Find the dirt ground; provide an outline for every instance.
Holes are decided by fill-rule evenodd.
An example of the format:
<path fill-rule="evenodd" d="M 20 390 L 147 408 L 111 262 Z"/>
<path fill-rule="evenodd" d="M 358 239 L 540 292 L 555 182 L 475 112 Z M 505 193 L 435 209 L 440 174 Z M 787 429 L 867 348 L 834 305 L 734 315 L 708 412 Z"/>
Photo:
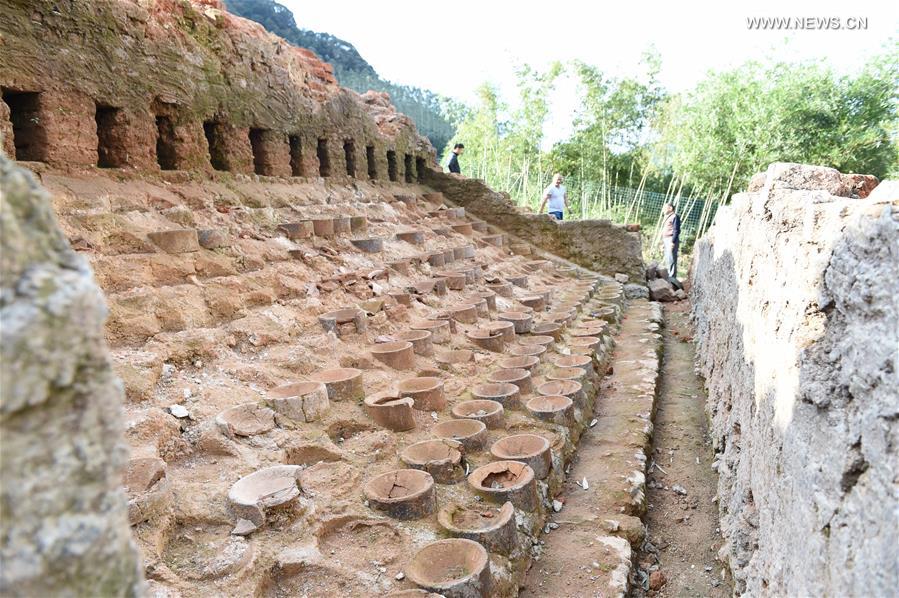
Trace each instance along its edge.
<path fill-rule="evenodd" d="M 649 441 L 652 426 L 649 420 L 659 368 L 658 351 L 660 340 L 656 332 L 661 314 L 654 305 L 644 301 L 632 303 L 625 313 L 614 350 L 611 372 L 602 381 L 592 426 L 582 436 L 575 459 L 571 463 L 563 490 L 557 498 L 563 505 L 560 512 L 551 514 L 541 544 L 540 553 L 530 570 L 520 596 L 564 598 L 602 597 L 618 595 L 626 589 L 632 554 L 630 544 L 642 536 L 642 524 L 637 515 L 643 503 L 644 469 L 643 448 Z"/>
<path fill-rule="evenodd" d="M 717 477 L 711 466 L 714 455 L 708 437 L 704 408 L 706 399 L 702 382 L 694 370 L 694 353 L 689 316 L 689 302 L 665 304 L 664 352 L 647 487 L 648 510 L 645 522 L 648 530 L 647 538 L 636 558 L 631 596 L 675 597 L 700 596 L 723 597 L 733 594 L 729 577 L 715 557 L 722 542 L 718 528 Z"/>

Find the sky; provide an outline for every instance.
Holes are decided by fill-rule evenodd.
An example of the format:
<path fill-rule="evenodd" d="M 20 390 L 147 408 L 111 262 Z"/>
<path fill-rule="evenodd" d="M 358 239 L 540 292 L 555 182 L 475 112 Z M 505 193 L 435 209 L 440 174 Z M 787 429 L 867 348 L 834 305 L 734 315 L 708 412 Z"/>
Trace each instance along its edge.
<path fill-rule="evenodd" d="M 882 0 L 859 0 L 836 2 L 832 0 L 754 0 L 750 2 L 625 0 L 612 3 L 583 0 L 557 0 L 543 3 L 501 0 L 445 0 L 437 3 L 418 0 L 323 2 L 278 0 L 293 10 L 298 27 L 330 33 L 352 43 L 383 78 L 399 83 L 422 87 L 472 103 L 475 89 L 486 80 L 497 84 L 506 100 L 514 97 L 514 66 L 525 62 L 539 68 L 557 60 L 580 59 L 614 75 L 626 75 L 637 67 L 641 54 L 652 44 L 662 56 L 661 83 L 671 92 L 687 90 L 697 83 L 708 70 L 734 67 L 748 60 L 772 55 L 791 59 L 824 58 L 840 72 L 851 72 L 888 42 L 899 43 L 899 3 Z M 851 18 L 867 18 L 867 30 L 758 31 L 747 28 L 747 17 L 838 17 L 843 25 Z M 577 104 L 573 82 L 563 83 L 548 91 L 554 109 L 549 121 L 564 128 Z M 562 138 L 567 132 L 556 130 L 549 136 Z"/>

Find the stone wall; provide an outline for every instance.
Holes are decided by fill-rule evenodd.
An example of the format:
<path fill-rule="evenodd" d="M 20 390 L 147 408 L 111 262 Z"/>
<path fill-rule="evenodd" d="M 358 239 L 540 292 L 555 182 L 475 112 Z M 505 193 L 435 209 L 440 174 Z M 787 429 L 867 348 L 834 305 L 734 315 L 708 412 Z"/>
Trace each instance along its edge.
<path fill-rule="evenodd" d="M 644 270 L 639 232 L 628 232 L 624 226 L 613 224 L 608 220 L 574 220 L 559 222 L 549 216 L 523 212 L 514 205 L 507 196 L 492 190 L 480 180 L 466 178 L 429 169 L 425 174 L 423 183 L 443 193 L 446 198 L 470 212 L 524 241 L 589 269 L 607 274 L 623 273 L 629 276 L 631 282 L 644 284 Z"/>
<path fill-rule="evenodd" d="M 256 24 L 225 12 L 218 0 L 71 2 L 39 1 L 7 4 L 0 13 L 3 50 L 0 54 L 0 148 L 19 161 L 37 161 L 64 168 L 107 167 L 145 171 L 217 169 L 240 173 L 285 176 L 319 176 L 319 140 L 326 140 L 331 176 L 340 179 L 369 176 L 365 149 L 373 147 L 375 178 L 388 178 L 387 151 L 397 152 L 400 181 L 406 177 L 407 154 L 414 170 L 416 159 L 433 163 L 433 150 L 408 117 L 396 113 L 385 95 L 370 92 L 362 96 L 337 85 L 330 68 L 305 49 L 294 47 Z M 347 172 L 344 143 L 354 142 L 357 166 L 354 176 Z M 291 165 L 291 147 L 296 149 L 297 161 Z"/>
<path fill-rule="evenodd" d="M 56 223 L 47 194 L 37 186 L 31 175 L 0 155 L 0 274 L 0 326 L 3 332 L 0 401 L 0 532 L 3 538 L 0 595 L 9 596 L 138 596 L 142 579 L 130 534 L 120 472 L 125 456 L 121 410 L 123 395 L 120 383 L 112 372 L 104 337 L 105 304 L 85 260 L 74 253 Z"/>
<path fill-rule="evenodd" d="M 883 183 L 862 199 L 877 180 L 821 167 L 775 164 L 753 180 L 748 193 L 739 194 L 719 210 L 713 227 L 695 246 L 692 294 L 699 364 L 709 388 L 709 413 L 718 459 L 721 529 L 726 541 L 721 553 L 734 572 L 737 593 L 753 595 L 887 596 L 899 586 L 896 538 L 899 531 L 899 385 L 897 351 L 899 344 L 899 188 L 892 182 Z"/>

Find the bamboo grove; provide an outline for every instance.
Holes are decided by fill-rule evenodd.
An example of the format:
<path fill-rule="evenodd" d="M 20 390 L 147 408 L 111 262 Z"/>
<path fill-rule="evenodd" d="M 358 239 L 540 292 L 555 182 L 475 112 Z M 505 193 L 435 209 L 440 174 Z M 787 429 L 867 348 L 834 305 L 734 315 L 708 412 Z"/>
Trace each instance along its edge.
<path fill-rule="evenodd" d="M 523 66 L 517 69 L 517 96 L 508 103 L 489 82 L 478 88 L 478 102 L 473 107 L 456 107 L 450 116 L 457 129 L 445 152 L 456 142 L 465 143 L 465 173 L 508 193 L 521 206 L 535 210 L 554 171 L 565 174 L 573 217 L 642 223 L 650 258 L 657 244 L 661 204 L 673 201 L 684 223 L 685 249 L 710 225 L 717 207 L 748 183 L 750 176 L 775 161 L 811 163 L 882 177 L 899 175 L 899 114 L 899 52 L 894 45 L 850 75 L 838 74 L 822 63 L 750 62 L 732 70 L 708 73 L 692 90 L 670 94 L 658 83 L 663 61 L 657 53 L 648 51 L 630 77 L 611 77 L 588 63 L 551 64 L 545 71 Z M 576 83 L 578 108 L 572 117 L 570 137 L 546 147 L 545 134 L 554 86 L 565 76 Z"/>

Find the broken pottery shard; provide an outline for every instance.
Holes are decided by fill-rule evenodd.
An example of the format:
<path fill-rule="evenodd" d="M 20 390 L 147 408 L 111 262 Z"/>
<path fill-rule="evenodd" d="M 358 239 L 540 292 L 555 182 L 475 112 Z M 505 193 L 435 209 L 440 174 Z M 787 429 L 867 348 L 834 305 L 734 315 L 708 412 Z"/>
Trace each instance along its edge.
<path fill-rule="evenodd" d="M 171 495 L 171 485 L 167 477 L 167 467 L 165 461 L 156 457 L 132 459 L 129 463 L 124 477 L 123 483 L 128 500 L 128 519 L 131 526 L 151 519 L 163 513 L 170 503 Z"/>
<path fill-rule="evenodd" d="M 300 496 L 299 475 L 303 468 L 299 466 L 287 465 L 281 465 L 261 469 L 237 481 L 230 489 L 228 495 L 232 510 L 240 518 L 247 519 L 259 528 L 265 523 L 267 510 L 286 504 Z"/>
<path fill-rule="evenodd" d="M 269 391 L 267 402 L 274 411 L 296 422 L 314 422 L 322 418 L 328 411 L 330 407 L 327 388 L 323 383 L 315 381 L 307 381 L 279 386 Z"/>
<path fill-rule="evenodd" d="M 242 436 L 247 437 L 265 433 L 275 428 L 275 413 L 270 409 L 258 403 L 248 403 L 230 408 L 218 414 L 215 420 L 218 427 L 227 437 Z"/>
<path fill-rule="evenodd" d="M 250 534 L 258 529 L 256 525 L 249 520 L 241 518 L 237 522 L 235 526 L 231 532 L 232 535 L 245 536 Z"/>
<path fill-rule="evenodd" d="M 186 418 L 190 415 L 188 411 L 183 405 L 176 404 L 169 407 L 169 413 L 177 418 Z"/>

